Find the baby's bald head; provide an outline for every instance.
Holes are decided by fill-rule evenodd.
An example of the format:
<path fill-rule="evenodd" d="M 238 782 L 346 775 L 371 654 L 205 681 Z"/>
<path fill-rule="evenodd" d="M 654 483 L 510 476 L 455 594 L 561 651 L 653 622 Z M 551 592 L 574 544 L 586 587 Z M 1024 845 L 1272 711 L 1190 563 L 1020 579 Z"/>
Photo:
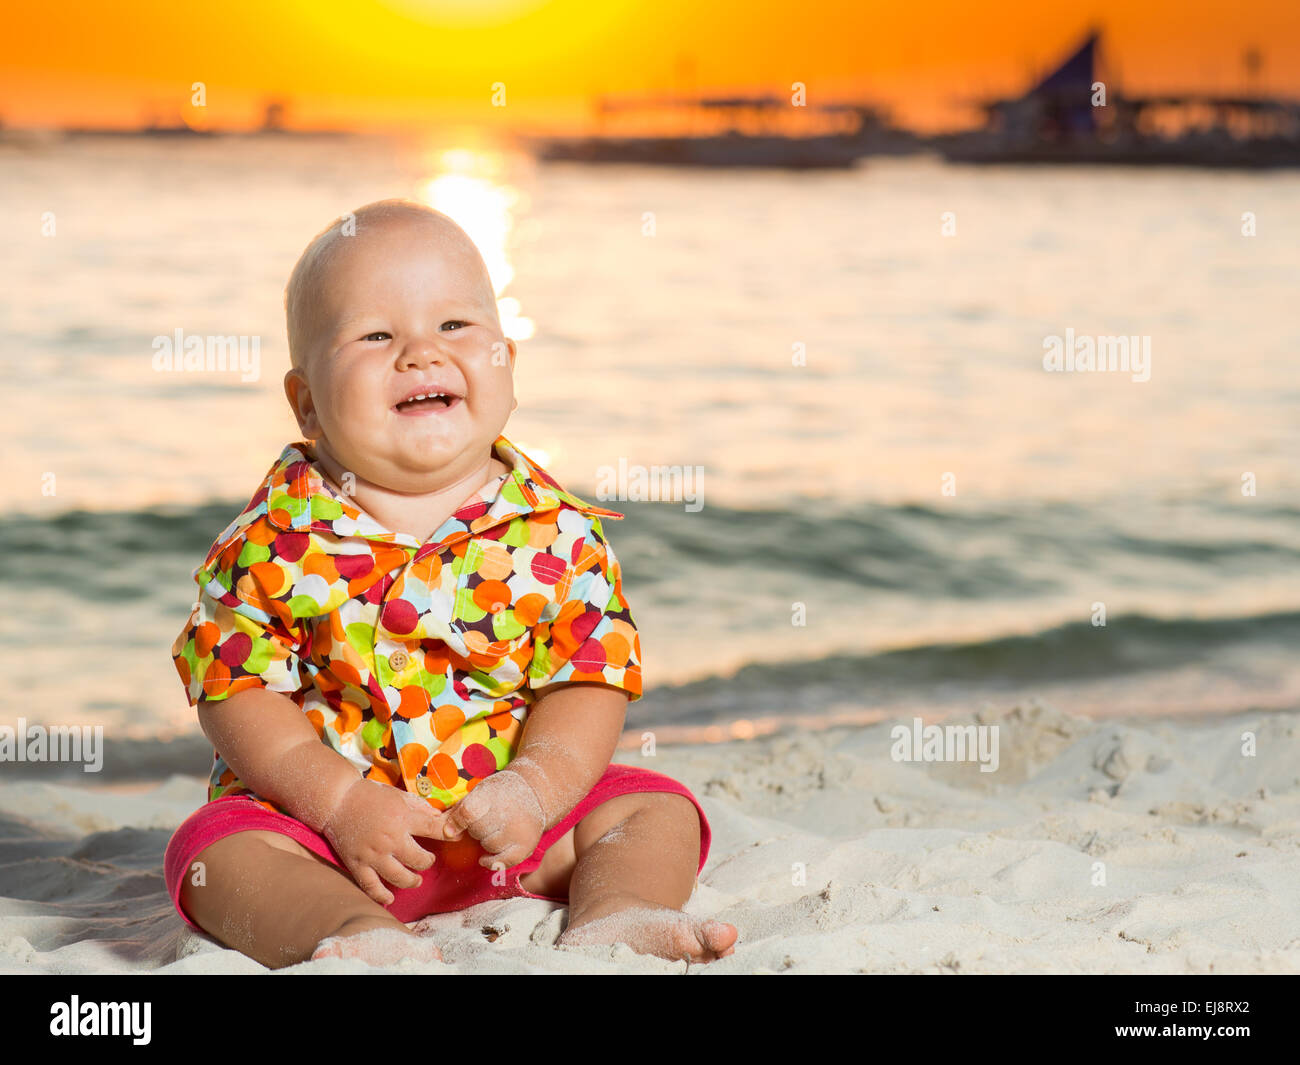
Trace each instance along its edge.
<path fill-rule="evenodd" d="M 304 369 L 323 339 L 321 329 L 329 323 L 329 280 L 332 272 L 359 244 L 381 238 L 415 233 L 439 250 L 451 264 L 472 279 L 478 302 L 499 326 L 494 288 L 480 253 L 463 229 L 450 217 L 426 205 L 411 200 L 391 199 L 371 203 L 337 220 L 321 232 L 308 244 L 292 271 L 285 292 L 285 311 L 291 363 L 295 369 Z"/>

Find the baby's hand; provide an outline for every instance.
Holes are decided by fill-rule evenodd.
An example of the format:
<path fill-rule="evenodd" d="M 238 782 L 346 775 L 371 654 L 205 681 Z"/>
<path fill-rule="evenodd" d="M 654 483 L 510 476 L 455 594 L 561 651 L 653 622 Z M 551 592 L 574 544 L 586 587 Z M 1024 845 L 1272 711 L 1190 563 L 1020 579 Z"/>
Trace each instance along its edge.
<path fill-rule="evenodd" d="M 511 868 L 527 859 L 534 851 L 545 829 L 545 817 L 536 793 L 522 776 L 508 768 L 488 776 L 446 813 L 445 838 L 459 838 L 466 830 L 489 853 L 478 861 L 484 867 L 493 868 L 499 863 L 505 868 Z"/>
<path fill-rule="evenodd" d="M 395 898 L 380 878 L 399 888 L 417 887 L 421 882 L 420 872 L 434 865 L 434 856 L 413 837 L 441 838 L 445 814 L 435 810 L 424 800 L 379 781 L 360 778 L 343 793 L 322 829 L 322 834 L 330 843 L 362 890 L 380 905 L 388 906 Z"/>

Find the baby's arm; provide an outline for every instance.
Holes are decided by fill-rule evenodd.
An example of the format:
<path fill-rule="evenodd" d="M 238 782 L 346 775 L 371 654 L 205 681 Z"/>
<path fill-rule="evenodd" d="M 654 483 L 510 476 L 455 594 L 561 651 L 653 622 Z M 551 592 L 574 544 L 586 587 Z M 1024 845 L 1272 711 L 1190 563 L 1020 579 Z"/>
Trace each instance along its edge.
<path fill-rule="evenodd" d="M 628 700 L 626 693 L 601 683 L 570 682 L 551 686 L 529 709 L 517 755 L 507 766 L 525 779 L 539 799 L 545 818 L 544 831 L 559 823 L 593 787 L 609 765 L 623 730 Z"/>
<path fill-rule="evenodd" d="M 383 906 L 394 899 L 379 877 L 398 887 L 416 887 L 421 881 L 418 871 L 431 867 L 434 857 L 411 837 L 418 835 L 434 839 L 441 837 L 441 817 L 427 802 L 384 783 L 365 779 L 347 759 L 324 744 L 300 708 L 288 696 L 263 688 L 250 688 L 220 701 L 199 701 L 199 725 L 222 757 L 247 786 L 329 840 L 361 888 Z"/>
<path fill-rule="evenodd" d="M 504 769 L 486 778 L 448 813 L 446 835 L 453 838 L 468 830 L 488 853 L 479 864 L 511 867 L 529 858 L 543 832 L 561 822 L 602 776 L 614 753 L 623 727 L 628 699 L 623 691 L 600 683 L 574 682 L 553 685 L 530 707 L 516 756 Z"/>
<path fill-rule="evenodd" d="M 236 775 L 254 792 L 270 800 L 294 818 L 319 833 L 346 790 L 360 779 L 360 773 L 348 760 L 324 744 L 301 709 L 286 695 L 263 688 L 250 688 L 221 701 L 201 701 L 197 709 L 201 729 Z"/>

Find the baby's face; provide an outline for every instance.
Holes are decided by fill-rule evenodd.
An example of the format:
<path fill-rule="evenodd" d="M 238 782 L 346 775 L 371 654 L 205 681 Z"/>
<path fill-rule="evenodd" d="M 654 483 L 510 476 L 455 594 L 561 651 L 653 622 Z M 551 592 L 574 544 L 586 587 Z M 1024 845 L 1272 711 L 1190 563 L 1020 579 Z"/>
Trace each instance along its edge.
<path fill-rule="evenodd" d="M 308 323 L 310 342 L 304 363 L 286 376 L 286 389 L 302 430 L 340 471 L 399 493 L 426 493 L 445 489 L 449 472 L 464 477 L 489 458 L 491 445 L 506 424 L 512 406 L 515 343 L 502 335 L 491 285 L 471 244 L 421 220 L 391 219 L 350 237 L 335 238 L 344 242 L 330 263 Z M 414 395 L 434 392 L 450 393 L 450 403 L 436 399 L 410 401 Z"/>

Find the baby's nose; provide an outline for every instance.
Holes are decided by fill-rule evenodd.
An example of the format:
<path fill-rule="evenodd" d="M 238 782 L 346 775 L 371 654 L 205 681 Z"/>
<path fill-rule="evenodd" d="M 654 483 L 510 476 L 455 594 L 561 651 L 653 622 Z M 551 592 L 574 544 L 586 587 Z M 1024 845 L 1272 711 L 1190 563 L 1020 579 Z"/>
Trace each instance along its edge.
<path fill-rule="evenodd" d="M 434 336 L 418 335 L 409 338 L 403 346 L 400 359 L 414 366 L 423 366 L 443 361 L 445 356 L 441 341 Z"/>

